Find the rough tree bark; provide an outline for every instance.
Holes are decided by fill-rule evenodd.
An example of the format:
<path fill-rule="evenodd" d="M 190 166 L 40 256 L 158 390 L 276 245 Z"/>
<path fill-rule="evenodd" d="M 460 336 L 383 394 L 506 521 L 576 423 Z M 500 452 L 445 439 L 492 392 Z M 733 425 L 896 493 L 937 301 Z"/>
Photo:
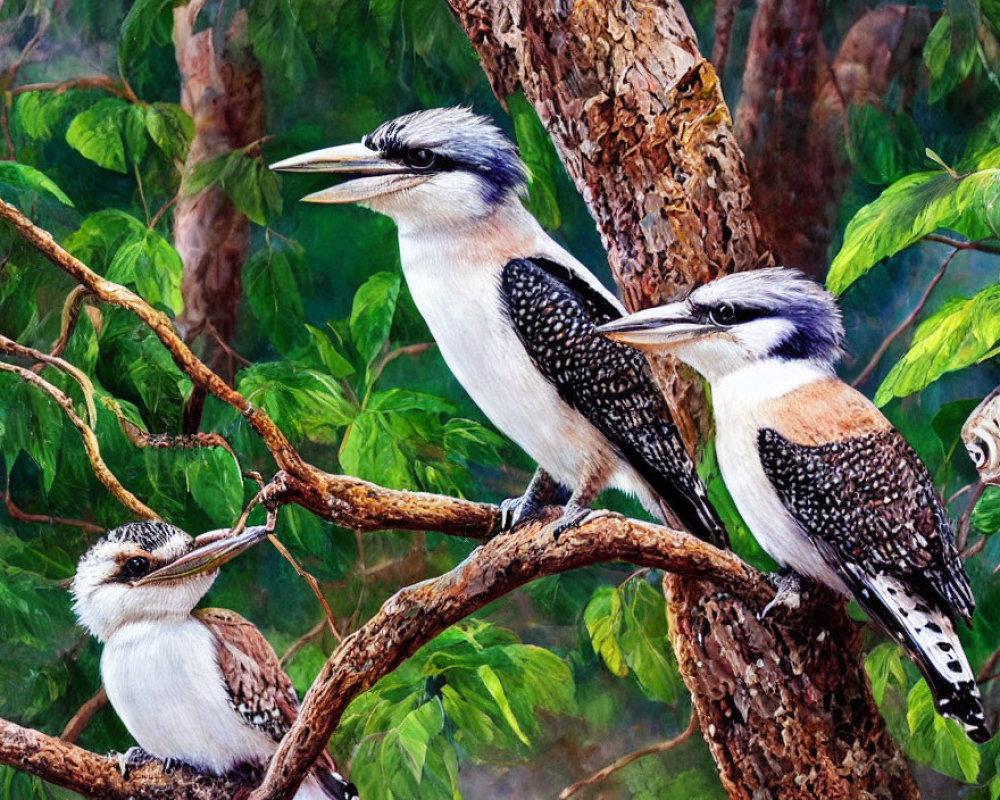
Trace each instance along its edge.
<path fill-rule="evenodd" d="M 233 368 L 219 342 L 229 342 L 234 335 L 241 292 L 241 270 L 250 248 L 250 223 L 217 184 L 193 194 L 187 191 L 186 182 L 195 167 L 258 141 L 264 135 L 265 119 L 261 70 L 250 49 L 246 10 L 236 10 L 223 37 L 211 27 L 196 31 L 196 23 L 206 1 L 195 0 L 174 9 L 174 42 L 181 83 L 181 105 L 194 121 L 195 133 L 184 167 L 184 175 L 174 215 L 174 243 L 185 265 L 182 286 L 184 310 L 175 322 L 188 343 L 207 330 L 212 336 L 215 354 L 210 363 L 231 379 Z M 186 414 L 185 428 L 189 433 L 197 428 L 204 396 L 200 393 L 190 401 Z"/>
<path fill-rule="evenodd" d="M 747 172 L 713 68 L 699 54 L 694 34 L 679 3 L 642 0 L 618 3 L 541 4 L 495 0 L 449 0 L 452 9 L 468 34 L 500 100 L 519 88 L 532 101 L 600 229 L 615 278 L 629 307 L 635 310 L 670 298 L 682 290 L 717 275 L 773 263 L 751 203 Z M 870 693 L 862 665 L 857 634 L 842 605 L 825 595 L 816 602 L 828 611 L 823 617 L 785 627 L 777 620 L 756 621 L 756 607 L 709 584 L 670 576 L 665 581 L 677 657 L 723 782 L 731 798 L 800 798 L 918 797 L 901 752 L 888 735 Z M 674 377 L 673 396 L 680 410 L 703 412 Z"/>
<path fill-rule="evenodd" d="M 761 0 L 753 19 L 739 103 L 735 115 L 735 134 L 743 149 L 760 218 L 781 263 L 800 268 L 818 278 L 826 273 L 829 249 L 850 167 L 843 140 L 850 103 L 879 102 L 897 76 L 905 86 L 921 79 L 912 66 L 921 63 L 919 53 L 930 27 L 928 9 L 898 5 L 880 7 L 867 12 L 848 30 L 835 57 L 831 58 L 822 36 L 829 6 L 824 0 Z"/>

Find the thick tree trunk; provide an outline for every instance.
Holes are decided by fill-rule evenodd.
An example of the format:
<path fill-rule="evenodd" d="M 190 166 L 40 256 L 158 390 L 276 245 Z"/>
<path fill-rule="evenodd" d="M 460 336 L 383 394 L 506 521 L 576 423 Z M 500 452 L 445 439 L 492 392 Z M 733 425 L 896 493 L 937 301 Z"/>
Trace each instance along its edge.
<path fill-rule="evenodd" d="M 831 59 L 823 40 L 823 27 L 828 4 L 823 0 L 761 0 L 753 19 L 739 103 L 735 115 L 735 132 L 746 158 L 758 214 L 782 264 L 798 267 L 820 278 L 828 267 L 828 252 L 850 168 L 844 144 L 847 112 L 850 104 L 879 101 L 902 71 L 922 62 L 918 53 L 930 28 L 927 9 L 885 5 L 863 15 L 846 34 L 835 58 Z M 902 75 L 904 87 L 919 75 Z"/>
<path fill-rule="evenodd" d="M 688 287 L 726 273 L 774 262 L 752 207 L 747 172 L 713 68 L 699 55 L 694 34 L 678 1 L 638 0 L 613 4 L 587 2 L 543 4 L 495 0 L 448 0 L 480 57 L 499 99 L 520 88 L 536 108 L 600 229 L 614 274 L 629 308 L 638 309 L 673 297 Z M 707 583 L 668 576 L 665 582 L 679 663 L 725 787 L 733 798 L 801 798 L 918 797 L 900 751 L 888 735 L 872 699 L 862 668 L 858 637 L 841 604 L 822 598 L 825 616 L 785 627 L 776 618 L 757 623 L 754 608 Z M 705 408 L 675 375 L 671 392 L 680 409 L 698 418 Z"/>
<path fill-rule="evenodd" d="M 236 11 L 223 37 L 210 27 L 196 32 L 196 22 L 205 0 L 194 0 L 174 9 L 174 41 L 181 82 L 181 104 L 195 123 L 195 135 L 183 170 L 188 177 L 197 165 L 226 155 L 263 137 L 265 121 L 261 71 L 250 49 L 245 10 Z M 208 330 L 216 341 L 228 342 L 234 333 L 241 290 L 241 269 L 250 249 L 250 224 L 220 187 L 215 184 L 193 195 L 182 184 L 174 219 L 174 243 L 184 262 L 183 294 L 184 310 L 176 324 L 187 342 Z"/>

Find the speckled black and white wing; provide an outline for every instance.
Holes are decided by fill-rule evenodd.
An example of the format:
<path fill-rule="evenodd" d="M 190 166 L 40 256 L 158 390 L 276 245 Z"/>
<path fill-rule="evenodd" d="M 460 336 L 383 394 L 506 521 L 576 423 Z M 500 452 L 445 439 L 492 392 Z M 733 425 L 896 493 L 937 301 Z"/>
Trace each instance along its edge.
<path fill-rule="evenodd" d="M 280 741 L 294 722 L 298 713 L 298 700 L 295 690 L 270 644 L 253 624 L 235 612 L 223 609 L 198 609 L 194 615 L 214 634 L 217 644 L 217 659 L 229 696 L 231 706 L 246 722 L 276 742 Z M 326 753 L 313 770 L 315 777 L 330 800 L 359 800 L 356 788 L 336 771 L 332 759 Z"/>
<path fill-rule="evenodd" d="M 888 429 L 814 446 L 793 443 L 773 430 L 763 428 L 757 437 L 763 469 L 787 508 L 809 536 L 832 550 L 838 564 L 856 563 L 871 574 L 889 574 L 911 581 L 931 600 L 935 599 L 968 621 L 974 610 L 974 598 L 954 540 L 953 532 L 927 470 L 915 452 L 897 431 Z"/>
<path fill-rule="evenodd" d="M 974 740 L 983 742 L 990 737 L 977 685 L 949 615 L 956 612 L 968 622 L 974 610 L 972 591 L 955 545 L 952 530 L 928 472 L 912 448 L 895 429 L 881 430 L 818 445 L 793 443 L 772 429 L 761 429 L 757 435 L 762 468 L 788 511 L 869 615 L 908 650 L 927 679 L 941 714 L 959 719 Z"/>
<path fill-rule="evenodd" d="M 509 319 L 533 363 L 557 391 L 560 397 L 590 421 L 659 495 L 673 513 L 693 534 L 724 547 L 727 536 L 676 428 L 664 398 L 655 385 L 646 359 L 639 351 L 599 335 L 594 327 L 621 316 L 619 308 L 575 272 L 546 258 L 514 259 L 505 266 L 501 276 L 501 294 Z"/>

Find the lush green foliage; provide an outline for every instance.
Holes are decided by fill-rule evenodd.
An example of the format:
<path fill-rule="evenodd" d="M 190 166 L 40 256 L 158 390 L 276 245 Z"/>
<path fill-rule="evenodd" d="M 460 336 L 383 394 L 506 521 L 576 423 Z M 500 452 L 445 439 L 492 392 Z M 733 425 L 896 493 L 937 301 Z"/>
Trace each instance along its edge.
<path fill-rule="evenodd" d="M 494 499 L 521 491 L 532 465 L 491 429 L 450 377 L 401 280 L 392 224 L 356 209 L 297 206 L 293 200 L 321 184 L 302 176 L 283 184 L 264 164 L 293 153 L 356 138 L 384 119 L 413 108 L 463 102 L 495 115 L 517 139 L 531 174 L 529 209 L 589 264 L 603 263 L 594 231 L 529 103 L 509 97 L 509 117 L 498 108 L 469 46 L 441 0 L 248 0 L 208 3 L 199 25 L 223 31 L 243 9 L 267 95 L 269 140 L 204 163 L 184 176 L 186 193 L 216 184 L 255 225 L 243 285 L 233 382 L 252 402 L 264 406 L 313 463 L 388 485 Z M 525 796 L 550 796 L 594 766 L 683 729 L 690 708 L 672 657 L 658 576 L 609 566 L 542 580 L 438 638 L 351 705 L 331 745 L 367 798 L 481 797 L 502 778 Z M 23 92 L 6 98 L 12 146 L 0 163 L 0 194 L 24 209 L 95 270 L 130 287 L 173 317 L 182 311 L 180 258 L 172 244 L 170 220 L 194 126 L 182 109 L 171 38 L 173 0 L 80 2 L 54 13 L 41 52 L 20 66 L 16 85 L 92 74 L 95 64 L 117 78 L 107 87 Z M 846 230 L 828 282 L 845 296 L 854 354 L 867 357 L 931 274 L 940 246 L 917 243 L 942 227 L 976 240 L 998 236 L 997 3 L 956 0 L 938 17 L 923 52 L 930 80 L 916 99 L 851 108 L 846 145 L 856 176 L 844 208 Z M 105 459 L 127 487 L 169 520 L 193 532 L 231 524 L 257 488 L 246 472 L 274 470 L 258 440 L 233 411 L 209 398 L 201 428 L 225 435 L 235 450 L 135 448 L 128 429 L 177 435 L 192 387 L 154 337 L 126 312 L 86 302 L 65 354 L 91 381 L 86 388 L 48 366 L 40 374 L 70 394 L 80 414 L 92 419 Z M 76 630 L 62 585 L 93 535 L 73 526 L 7 516 L 0 525 L 0 714 L 56 733 L 98 685 L 98 647 Z M 989 365 L 1000 337 L 994 254 L 960 253 L 963 280 L 946 281 L 935 302 L 875 395 L 927 461 L 946 496 L 973 478 L 957 435 L 971 404 L 996 382 Z M 115 526 L 128 516 L 94 478 L 75 429 L 50 399 L 6 372 L 0 375 L 0 456 L 11 499 L 25 512 Z M 472 547 L 450 538 L 392 533 L 356 536 L 290 507 L 279 516 L 281 539 L 318 580 L 344 628 L 360 625 L 397 586 L 449 569 Z M 932 712 L 926 687 L 893 643 L 874 643 L 866 664 L 885 717 L 910 756 L 975 787 L 976 797 L 1000 797 L 999 745 L 977 747 Z M 299 642 L 286 667 L 303 692 L 335 642 L 321 634 L 299 641 L 322 617 L 311 592 L 275 552 L 262 547 L 227 566 L 208 601 L 243 612 L 260 626 L 281 653 Z M 0 225 L 0 332 L 43 351 L 52 346 L 72 283 Z M 642 759 L 621 772 L 618 786 L 632 798 L 724 796 L 706 749 L 697 739 L 664 757 Z M 970 565 L 981 610 L 965 641 L 974 666 L 984 663 L 1000 639 L 1000 598 L 987 568 L 1000 553 L 991 539 Z M 0 52 L 11 64 L 44 16 L 42 0 L 0 3 Z M 707 447 L 700 467 L 741 555 L 763 568 L 771 565 L 739 519 Z M 102 710 L 86 730 L 81 743 L 96 750 L 125 749 L 130 739 L 111 711 Z M 65 795 L 6 768 L 0 771 L 0 798 Z M 974 537 L 1000 529 L 1000 493 L 990 490 L 970 514 Z M 691 3 L 695 19 L 711 19 L 711 3 Z M 974 383 L 964 388 L 946 376 L 959 369 Z"/>

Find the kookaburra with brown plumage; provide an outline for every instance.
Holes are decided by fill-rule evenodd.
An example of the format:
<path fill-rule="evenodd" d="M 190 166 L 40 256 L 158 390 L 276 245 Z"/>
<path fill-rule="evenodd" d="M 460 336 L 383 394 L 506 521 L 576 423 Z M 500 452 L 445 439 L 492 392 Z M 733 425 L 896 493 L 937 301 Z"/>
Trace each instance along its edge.
<path fill-rule="evenodd" d="M 199 771 L 218 776 L 265 766 L 297 715 L 298 703 L 296 693 L 269 643 L 253 624 L 230 610 L 194 608 L 214 582 L 221 564 L 267 537 L 267 529 L 256 527 L 230 538 L 208 534 L 196 540 L 178 528 L 160 521 L 130 523 L 114 530 L 93 545 L 81 559 L 71 589 L 79 622 L 102 643 L 101 674 L 109 701 L 142 750 L 155 759 L 186 764 Z M 357 790 L 337 772 L 331 759 L 325 755 L 295 795 L 298 800 L 357 800 Z"/>
<path fill-rule="evenodd" d="M 354 178 L 304 198 L 318 203 L 357 203 L 391 217 L 397 224 L 402 268 L 412 296 L 451 371 L 488 418 L 535 460 L 540 468 L 524 496 L 503 504 L 508 525 L 531 518 L 553 500 L 566 505 L 555 532 L 583 521 L 598 492 L 611 485 L 637 497 L 650 513 L 721 545 L 726 535 L 643 356 L 632 348 L 609 341 L 595 333 L 595 325 L 620 317 L 624 307 L 584 266 L 548 236 L 522 203 L 527 173 L 513 144 L 488 120 L 460 107 L 416 112 L 382 124 L 358 143 L 318 150 L 272 164 L 274 171 L 344 173 Z"/>
<path fill-rule="evenodd" d="M 990 737 L 977 684 L 950 618 L 953 613 L 970 622 L 975 604 L 947 516 L 928 472 L 912 448 L 868 399 L 841 381 L 833 370 L 844 340 L 840 314 L 832 295 L 794 270 L 774 268 L 727 276 L 697 288 L 684 301 L 644 311 L 604 325 L 600 330 L 613 339 L 656 353 L 671 353 L 699 371 L 710 383 L 716 426 L 716 448 L 722 475 L 742 516 L 763 548 L 783 566 L 854 598 L 886 632 L 901 643 L 925 675 L 941 714 L 961 721 L 971 738 L 982 743 Z"/>

